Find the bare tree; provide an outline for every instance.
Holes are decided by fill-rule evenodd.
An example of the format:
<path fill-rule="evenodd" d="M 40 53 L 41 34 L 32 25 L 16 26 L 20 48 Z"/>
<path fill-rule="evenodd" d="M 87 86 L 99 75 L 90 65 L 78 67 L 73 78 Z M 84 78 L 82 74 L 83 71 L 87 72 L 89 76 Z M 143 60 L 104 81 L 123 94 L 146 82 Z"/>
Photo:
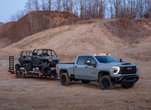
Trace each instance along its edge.
<path fill-rule="evenodd" d="M 34 8 L 35 11 L 39 11 L 40 10 L 39 1 L 40 0 L 33 0 L 33 4 Z"/>
<path fill-rule="evenodd" d="M 28 13 L 29 12 L 33 11 L 33 6 L 31 5 L 33 5 L 31 0 L 27 0 L 25 7 L 25 9 Z"/>
<path fill-rule="evenodd" d="M 20 19 L 24 16 L 26 15 L 26 14 L 25 10 L 21 10 L 23 11 L 18 11 L 18 12 L 11 16 L 10 21 L 14 21 L 12 22 L 17 21 Z"/>
<path fill-rule="evenodd" d="M 57 11 L 61 11 L 61 0 L 57 0 L 56 3 L 56 5 Z"/>
<path fill-rule="evenodd" d="M 51 0 L 48 1 L 48 7 L 50 8 L 48 8 L 50 12 L 51 10 Z"/>
<path fill-rule="evenodd" d="M 83 8 L 84 8 L 83 4 L 83 0 L 80 0 L 80 17 L 83 18 L 83 10 L 84 12 Z"/>
<path fill-rule="evenodd" d="M 41 7 L 44 12 L 45 11 L 47 10 L 47 4 L 46 0 L 41 0 L 41 4 L 42 2 Z"/>
<path fill-rule="evenodd" d="M 39 11 L 40 9 L 39 0 L 28 0 L 26 3 L 25 7 L 27 12 L 35 11 Z"/>

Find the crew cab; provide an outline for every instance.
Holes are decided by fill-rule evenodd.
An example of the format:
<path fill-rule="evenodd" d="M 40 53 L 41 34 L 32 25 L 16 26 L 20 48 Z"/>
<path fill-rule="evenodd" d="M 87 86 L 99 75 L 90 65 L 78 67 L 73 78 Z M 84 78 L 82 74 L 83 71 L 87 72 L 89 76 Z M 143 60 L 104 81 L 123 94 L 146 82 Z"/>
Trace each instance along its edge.
<path fill-rule="evenodd" d="M 126 63 L 118 60 L 114 57 L 108 54 L 95 55 L 91 55 L 91 54 L 89 55 L 81 55 L 77 56 L 75 62 L 73 63 L 66 63 L 58 64 L 57 67 L 57 73 L 60 78 L 61 85 L 65 86 L 69 85 L 72 80 L 76 80 L 74 81 L 80 80 L 84 83 L 88 83 L 92 81 L 95 81 L 99 83 L 100 88 L 104 90 L 108 90 L 114 87 L 115 84 L 121 84 L 122 87 L 127 88 L 131 87 L 138 81 L 139 77 L 137 70 L 138 70 L 136 64 L 130 63 Z"/>

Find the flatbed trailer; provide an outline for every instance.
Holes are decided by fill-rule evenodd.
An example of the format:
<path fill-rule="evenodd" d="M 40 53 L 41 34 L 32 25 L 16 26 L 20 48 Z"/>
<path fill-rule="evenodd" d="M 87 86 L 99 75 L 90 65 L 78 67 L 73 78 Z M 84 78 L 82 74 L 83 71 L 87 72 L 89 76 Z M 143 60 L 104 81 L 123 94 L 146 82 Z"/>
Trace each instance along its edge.
<path fill-rule="evenodd" d="M 42 73 L 36 68 L 33 69 L 33 71 L 27 71 L 23 68 L 18 69 L 20 70 L 15 70 L 14 63 L 15 65 L 14 60 L 14 56 L 9 56 L 9 68 L 8 72 L 10 72 L 10 74 L 16 74 L 16 78 L 40 78 L 53 79 L 57 79 L 56 67 L 55 69 L 54 67 L 49 75 L 45 75 Z"/>

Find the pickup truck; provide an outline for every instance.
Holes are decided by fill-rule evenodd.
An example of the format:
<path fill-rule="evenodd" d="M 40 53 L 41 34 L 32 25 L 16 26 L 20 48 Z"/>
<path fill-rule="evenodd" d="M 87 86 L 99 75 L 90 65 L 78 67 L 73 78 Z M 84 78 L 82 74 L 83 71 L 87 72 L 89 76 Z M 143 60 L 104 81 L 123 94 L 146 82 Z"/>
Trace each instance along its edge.
<path fill-rule="evenodd" d="M 81 81 L 84 83 L 90 83 L 91 81 L 95 81 L 99 83 L 100 88 L 104 90 L 108 90 L 113 88 L 115 84 L 119 84 L 124 88 L 128 88 L 133 87 L 136 82 L 138 81 L 139 77 L 137 70 L 138 70 L 136 64 L 130 63 L 126 63 L 121 60 L 119 61 L 114 57 L 110 55 L 106 54 L 97 55 L 93 55 L 89 54 L 91 55 L 81 55 L 77 56 L 75 62 L 73 63 L 66 63 L 58 64 L 57 67 L 57 73 L 60 79 L 61 85 L 66 86 L 70 84 L 72 80 L 76 81 L 80 80 Z"/>

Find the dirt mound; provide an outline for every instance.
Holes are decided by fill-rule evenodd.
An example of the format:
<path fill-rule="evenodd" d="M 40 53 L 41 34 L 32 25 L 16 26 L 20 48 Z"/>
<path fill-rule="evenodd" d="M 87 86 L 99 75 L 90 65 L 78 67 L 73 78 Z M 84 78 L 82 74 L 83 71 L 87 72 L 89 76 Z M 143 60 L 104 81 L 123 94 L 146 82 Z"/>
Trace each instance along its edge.
<path fill-rule="evenodd" d="M 39 12 L 32 12 L 26 15 L 22 18 L 16 22 L 7 23 L 4 25 L 2 27 L 0 34 L 0 40 L 6 43 L 4 44 L 6 45 L 10 45 L 10 44 L 18 41 L 26 37 L 41 31 L 51 28 L 58 27 L 56 26 L 71 24 L 78 21 L 79 19 L 78 17 L 73 14 L 66 12 L 59 12 L 55 11 L 53 12 L 45 11 L 41 11 Z M 7 42 L 8 41 L 10 42 Z"/>
<path fill-rule="evenodd" d="M 91 20 L 91 23 L 89 20 L 88 23 L 85 21 L 82 23 L 71 25 L 62 26 L 55 28 L 46 30 L 36 34 L 29 36 L 18 42 L 6 47 L 0 51 L 8 55 L 11 53 L 11 55 L 19 55 L 20 51 L 23 50 L 32 50 L 36 48 L 49 48 L 54 49 L 58 53 L 59 57 L 63 58 L 64 61 L 73 61 L 74 58 L 75 60 L 75 56 L 81 54 L 93 54 L 98 53 L 96 54 L 103 52 L 112 54 L 114 56 L 120 57 L 124 57 L 135 58 L 139 60 L 151 60 L 151 50 L 151 36 L 143 37 L 140 43 L 130 43 L 122 37 L 120 37 L 116 34 L 110 31 L 106 26 L 108 25 L 112 26 L 110 22 L 116 22 L 116 20 Z M 131 26 L 135 25 L 138 25 L 133 22 L 129 23 L 124 25 L 126 30 L 127 29 L 127 25 L 131 25 Z M 138 39 L 140 41 L 141 38 L 139 38 L 136 36 L 136 40 L 135 41 Z M 137 32 L 136 32 L 132 34 L 136 35 L 135 34 L 137 35 Z M 135 36 L 134 35 L 133 38 L 128 38 L 131 39 L 135 38 Z M 133 31 L 135 30 L 130 30 Z"/>
<path fill-rule="evenodd" d="M 129 42 L 139 42 L 147 38 L 151 35 L 151 30 L 148 29 L 140 24 L 139 24 L 134 21 L 126 19 L 116 19 L 118 20 L 113 20 L 109 22 L 105 23 L 105 25 L 109 31 L 116 35 L 124 40 L 128 41 Z"/>
<path fill-rule="evenodd" d="M 151 27 L 151 18 L 147 19 L 144 19 L 142 18 L 138 20 L 137 19 L 136 23 L 144 25 L 150 25 Z"/>
<path fill-rule="evenodd" d="M 119 53 L 115 51 L 116 48 L 116 51 L 118 47 L 123 47 L 121 46 L 125 45 L 123 41 L 119 38 L 108 31 L 107 31 L 106 27 L 101 23 L 104 21 L 98 21 L 94 23 L 84 24 L 77 24 L 75 25 L 63 26 L 51 29 L 35 34 L 24 39 L 12 45 L 5 48 L 3 49 L 6 50 L 10 50 L 9 53 L 16 54 L 14 53 L 19 54 L 19 50 L 26 50 L 38 48 L 51 48 L 55 50 L 62 59 L 63 57 L 66 61 L 65 57 L 67 57 L 67 60 L 74 59 L 75 56 L 81 54 L 87 54 L 98 53 L 102 52 L 111 53 L 115 55 L 116 57 L 118 54 Z M 15 53 L 14 51 L 15 49 Z"/>

